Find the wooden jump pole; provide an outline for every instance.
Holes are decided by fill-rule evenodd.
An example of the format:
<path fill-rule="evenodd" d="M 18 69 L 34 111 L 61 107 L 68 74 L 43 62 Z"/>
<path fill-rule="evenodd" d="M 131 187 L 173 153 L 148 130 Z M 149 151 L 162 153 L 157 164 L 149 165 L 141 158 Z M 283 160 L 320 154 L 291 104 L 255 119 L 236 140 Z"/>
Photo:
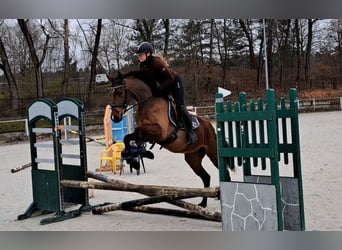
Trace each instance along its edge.
<path fill-rule="evenodd" d="M 32 163 L 29 163 L 25 164 L 21 166 L 14 168 L 11 169 L 11 173 L 15 173 L 30 167 L 32 166 Z"/>
<path fill-rule="evenodd" d="M 119 180 L 112 179 L 102 174 L 96 173 L 91 171 L 87 171 L 87 176 L 105 182 L 91 182 L 67 180 L 62 180 L 60 185 L 67 187 L 93 189 L 100 189 L 122 191 L 135 192 L 150 196 L 152 197 L 136 201 L 130 201 L 123 204 L 114 204 L 98 207 L 92 211 L 96 214 L 122 209 L 123 210 L 144 212 L 151 213 L 158 213 L 170 215 L 183 216 L 194 218 L 198 218 L 216 221 L 221 221 L 221 213 L 209 211 L 199 206 L 179 199 L 182 199 L 196 197 L 212 197 L 214 198 L 219 196 L 219 187 L 205 188 L 190 188 L 166 186 L 144 185 L 138 185 Z M 162 202 L 165 202 L 191 211 L 187 211 L 141 206 L 143 205 Z M 135 206 L 126 204 L 136 204 Z"/>
<path fill-rule="evenodd" d="M 93 210 L 93 214 L 101 214 L 107 212 L 118 210 L 139 211 L 139 212 L 160 213 L 168 215 L 187 216 L 187 217 L 204 219 L 216 221 L 221 221 L 221 213 L 217 212 L 211 212 L 203 208 L 193 204 L 179 200 L 180 199 L 192 198 L 191 196 L 171 195 L 162 195 L 158 196 L 154 196 L 146 198 L 134 200 L 129 201 L 118 204 L 111 204 L 94 208 Z M 190 210 L 188 211 L 183 211 L 178 213 L 177 211 L 182 211 L 180 210 L 158 208 L 143 206 L 149 204 L 160 203 L 161 202 L 167 202 L 172 204 Z"/>
<path fill-rule="evenodd" d="M 215 198 L 219 197 L 219 187 L 205 188 L 188 188 L 170 187 L 164 186 L 142 185 L 136 185 L 132 184 L 122 181 L 109 178 L 105 175 L 90 171 L 87 171 L 87 176 L 107 183 L 115 183 L 121 186 L 125 185 L 136 189 L 136 192 L 146 195 L 161 195 L 165 193 L 167 189 L 171 190 L 175 194 L 181 195 L 180 191 L 186 192 L 195 190 L 199 194 L 193 197 L 203 196 Z M 205 218 L 210 220 L 221 221 L 221 212 L 212 212 L 205 209 L 197 205 L 181 200 L 170 200 L 166 202 L 184 209 L 191 210 L 193 215 L 195 212 L 197 216 L 201 218 Z M 145 207 L 139 211 L 145 210 L 142 212 L 152 212 L 157 210 L 152 208 Z M 147 187 L 151 187 L 155 188 L 156 194 L 150 192 Z M 171 211 L 163 211 L 160 208 L 158 213 L 163 213 L 167 214 Z M 208 193 L 203 190 L 208 190 Z M 135 209 L 138 210 L 137 206 Z M 182 193 L 184 195 L 186 193 Z M 196 193 L 192 193 L 193 195 Z"/>
<path fill-rule="evenodd" d="M 111 204 L 98 207 L 94 208 L 93 210 L 93 214 L 101 214 L 107 212 L 118 210 L 126 210 L 133 207 L 163 202 L 176 199 L 188 198 L 192 198 L 187 196 L 167 195 L 161 195 L 159 196 L 154 196 L 146 198 L 139 199 L 123 202 L 119 204 Z"/>
<path fill-rule="evenodd" d="M 163 195 L 167 194 L 172 195 L 176 195 L 194 197 L 202 196 L 209 197 L 218 197 L 218 192 L 217 188 L 191 188 L 175 187 L 165 186 L 143 185 L 137 185 L 124 182 L 127 185 L 119 185 L 122 181 L 106 183 L 96 182 L 98 181 L 87 181 L 65 180 L 60 180 L 61 186 L 66 187 L 88 189 L 98 189 L 118 191 L 135 192 L 143 194 L 150 196 Z"/>
<path fill-rule="evenodd" d="M 199 197 L 197 196 L 215 198 L 219 197 L 219 187 L 199 188 L 176 187 L 172 186 L 143 185 L 132 184 L 121 180 L 112 179 L 102 174 L 91 171 L 86 172 L 87 177 L 102 181 L 105 183 L 94 182 L 88 182 L 95 186 L 93 187 L 87 187 L 86 182 L 78 184 L 77 183 L 71 184 L 73 182 L 68 183 L 64 180 L 62 185 L 83 185 L 84 186 L 79 188 L 83 188 L 106 189 L 112 190 L 133 192 L 137 192 L 146 195 L 151 196 L 169 194 L 186 196 Z"/>
<path fill-rule="evenodd" d="M 131 211 L 149 213 L 154 214 L 173 215 L 171 216 L 186 217 L 196 219 L 208 220 L 213 221 L 221 222 L 221 213 L 215 212 L 217 213 L 213 213 L 213 216 L 203 215 L 196 213 L 192 212 L 194 211 L 185 210 L 173 209 L 156 207 L 148 206 L 139 206 L 135 207 L 129 208 L 123 210 Z"/>

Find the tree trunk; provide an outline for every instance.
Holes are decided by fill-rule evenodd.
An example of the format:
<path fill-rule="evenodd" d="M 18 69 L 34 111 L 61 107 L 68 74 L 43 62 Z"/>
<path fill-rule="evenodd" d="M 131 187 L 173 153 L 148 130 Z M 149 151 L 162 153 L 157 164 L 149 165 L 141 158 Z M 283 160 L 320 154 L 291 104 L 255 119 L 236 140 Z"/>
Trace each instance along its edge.
<path fill-rule="evenodd" d="M 267 55 L 268 61 L 267 59 L 268 67 L 268 72 L 269 86 L 270 88 L 274 87 L 273 84 L 272 74 L 273 70 L 273 50 L 272 52 L 273 44 L 273 28 L 274 24 L 273 20 L 268 20 L 268 29 L 267 44 Z"/>
<path fill-rule="evenodd" d="M 65 96 L 67 95 L 67 91 L 69 83 L 70 71 L 70 63 L 69 44 L 69 24 L 68 19 L 64 19 L 64 69 L 62 85 L 61 84 L 62 96 L 66 97 Z"/>
<path fill-rule="evenodd" d="M 250 68 L 253 69 L 257 69 L 257 64 L 255 55 L 254 50 L 253 39 L 250 28 L 248 22 L 246 26 L 245 22 L 241 19 L 239 19 L 239 22 L 242 29 L 247 39 L 248 43 L 249 54 L 250 60 Z"/>
<path fill-rule="evenodd" d="M 93 94 L 95 85 L 96 71 L 97 59 L 99 47 L 101 33 L 102 25 L 102 19 L 98 19 L 97 26 L 97 31 L 96 31 L 94 47 L 92 53 L 91 67 L 90 74 L 90 78 L 88 88 L 88 102 L 91 103 L 91 101 Z"/>
<path fill-rule="evenodd" d="M 155 25 L 156 19 L 137 19 L 136 22 L 136 28 L 138 31 L 141 37 L 140 38 L 144 41 L 154 42 L 153 41 L 153 37 L 154 25 Z"/>
<path fill-rule="evenodd" d="M 301 86 L 300 83 L 300 74 L 301 60 L 301 56 L 300 39 L 299 21 L 298 19 L 295 19 L 295 27 L 296 45 L 296 81 L 296 86 L 298 89 L 299 90 Z"/>
<path fill-rule="evenodd" d="M 168 54 L 169 45 L 170 33 L 170 19 L 162 19 L 164 25 L 165 31 L 164 45 L 164 49 L 163 53 L 166 58 Z"/>
<path fill-rule="evenodd" d="M 317 22 L 317 19 L 308 19 L 308 30 L 307 43 L 305 59 L 305 64 L 304 68 L 305 80 L 306 83 L 309 83 L 310 88 L 312 88 L 312 82 L 310 81 L 311 75 L 310 77 L 311 63 L 311 52 L 312 48 L 313 32 L 313 25 L 316 20 Z"/>
<path fill-rule="evenodd" d="M 284 78 L 284 68 L 285 68 L 288 56 L 287 54 L 288 52 L 288 44 L 290 32 L 291 23 L 291 19 L 288 19 L 286 23 L 285 34 L 280 34 L 283 38 L 284 36 L 284 40 L 282 44 L 279 44 L 280 50 L 280 57 L 279 82 L 282 89 L 287 90 L 285 89 Z"/>
<path fill-rule="evenodd" d="M 44 97 L 44 90 L 43 77 L 42 72 L 41 65 L 44 59 L 44 57 L 46 53 L 48 42 L 50 38 L 48 35 L 47 35 L 41 60 L 39 60 L 34 44 L 33 38 L 31 33 L 27 25 L 27 22 L 23 19 L 18 19 L 18 22 L 25 39 L 28 45 L 31 57 L 32 62 L 34 66 L 35 75 L 36 81 L 36 94 L 38 98 L 43 97 Z"/>
<path fill-rule="evenodd" d="M 224 42 L 223 40 L 224 46 L 224 50 L 223 55 L 224 53 L 223 60 L 221 60 L 222 64 L 223 76 L 223 88 L 226 88 L 227 77 L 226 70 L 227 72 L 227 67 L 228 51 L 227 40 L 226 42 L 227 36 L 227 30 L 226 32 L 227 26 L 227 21 L 228 20 L 224 19 L 223 30 L 224 34 L 223 35 Z M 219 44 L 218 47 L 220 47 Z"/>
<path fill-rule="evenodd" d="M 17 85 L 16 80 L 14 76 L 10 67 L 7 54 L 2 40 L 0 36 L 0 58 L 1 60 L 0 69 L 4 71 L 5 77 L 8 83 L 10 95 L 10 101 L 11 99 L 10 108 L 11 110 L 16 111 L 19 109 L 19 94 Z"/>

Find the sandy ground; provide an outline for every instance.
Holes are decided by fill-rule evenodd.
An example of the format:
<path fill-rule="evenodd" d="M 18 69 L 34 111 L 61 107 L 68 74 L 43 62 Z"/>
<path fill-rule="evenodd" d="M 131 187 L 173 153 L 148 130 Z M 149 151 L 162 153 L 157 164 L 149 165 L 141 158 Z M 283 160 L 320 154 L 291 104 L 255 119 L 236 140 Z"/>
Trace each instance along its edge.
<path fill-rule="evenodd" d="M 79 217 L 61 222 L 44 225 L 40 225 L 40 220 L 51 215 L 43 215 L 20 221 L 17 220 L 17 216 L 25 211 L 32 201 L 32 194 L 30 170 L 28 169 L 12 174 L 9 169 L 28 163 L 30 160 L 29 143 L 24 143 L 0 146 L 0 231 L 55 231 L 157 231 L 222 231 L 221 223 L 202 220 L 160 215 L 120 211 L 115 211 L 100 215 L 94 215 L 90 212 L 83 213 Z M 342 216 L 339 212 L 342 203 L 341 199 L 342 187 L 341 181 L 342 175 L 341 157 L 342 131 L 342 111 L 335 112 L 300 114 L 301 150 L 306 227 L 307 231 L 342 231 Z M 152 149 L 156 156 L 154 160 L 145 159 L 146 172 L 139 175 L 131 173 L 127 167 L 122 175 L 106 172 L 110 177 L 136 184 L 148 184 L 190 187 L 202 187 L 201 181 L 184 162 L 182 154 L 173 154 L 156 146 Z M 92 205 L 100 204 L 104 202 L 112 202 L 116 203 L 143 196 L 135 193 L 95 190 L 95 196 L 89 200 Z M 87 146 L 88 169 L 94 171 L 99 165 L 99 154 L 105 147 L 94 142 L 89 142 Z M 218 186 L 218 171 L 206 157 L 204 163 L 212 178 L 211 185 Z M 209 199 L 208 208 L 212 211 L 220 211 L 220 202 L 216 199 Z M 201 198 L 194 198 L 189 201 L 198 203 Z M 168 206 L 166 203 L 161 206 Z"/>

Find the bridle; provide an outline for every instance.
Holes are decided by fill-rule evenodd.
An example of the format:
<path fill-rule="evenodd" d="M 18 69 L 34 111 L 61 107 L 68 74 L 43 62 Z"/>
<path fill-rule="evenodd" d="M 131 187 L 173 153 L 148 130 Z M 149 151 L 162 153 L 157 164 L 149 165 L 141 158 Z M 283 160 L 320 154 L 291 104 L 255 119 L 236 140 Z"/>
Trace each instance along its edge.
<path fill-rule="evenodd" d="M 110 104 L 111 108 L 113 109 L 118 108 L 118 107 L 123 109 L 125 113 L 127 111 L 127 109 L 126 111 L 128 105 L 127 102 L 127 86 L 124 84 L 114 87 L 111 88 L 112 95 L 114 94 L 117 89 L 122 88 L 124 89 L 124 95 L 125 95 L 123 103 L 119 104 Z"/>
<path fill-rule="evenodd" d="M 121 113 L 115 108 L 122 108 L 122 112 L 123 114 L 125 113 L 136 106 L 137 104 L 130 105 L 127 103 L 127 99 L 129 90 L 126 84 L 122 84 L 118 86 L 114 87 L 111 88 L 112 94 L 113 95 L 116 90 L 122 88 L 123 88 L 124 92 L 124 101 L 120 104 L 110 104 L 112 112 L 113 111 L 118 111 L 116 112 Z M 111 119 L 114 121 L 113 117 L 111 115 Z"/>
<path fill-rule="evenodd" d="M 113 110 L 116 111 L 119 113 L 121 113 L 115 108 L 121 108 L 123 114 L 125 113 L 136 106 L 137 105 L 141 103 L 143 103 L 150 99 L 151 97 L 148 98 L 144 100 L 131 105 L 130 106 L 127 102 L 128 96 L 128 92 L 129 92 L 134 96 L 132 97 L 136 99 L 136 97 L 134 93 L 128 89 L 128 88 L 124 81 L 122 84 L 111 88 L 112 94 L 113 95 L 117 89 L 123 88 L 124 92 L 124 99 L 122 103 L 120 104 L 110 104 L 112 112 Z M 111 115 L 111 119 L 113 120 L 113 118 Z"/>

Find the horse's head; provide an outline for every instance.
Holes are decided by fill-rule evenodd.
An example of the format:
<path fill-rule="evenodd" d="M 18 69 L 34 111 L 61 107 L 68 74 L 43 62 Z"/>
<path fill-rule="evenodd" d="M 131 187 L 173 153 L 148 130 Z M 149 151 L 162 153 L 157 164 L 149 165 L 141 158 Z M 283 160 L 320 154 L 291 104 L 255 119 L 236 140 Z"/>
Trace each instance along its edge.
<path fill-rule="evenodd" d="M 123 75 L 119 72 L 118 71 L 118 76 L 115 78 L 110 78 L 108 79 L 112 82 L 111 99 L 111 107 L 112 111 L 111 118 L 116 123 L 121 121 L 129 103 L 128 102 L 128 97 L 127 87 L 124 80 Z"/>
<path fill-rule="evenodd" d="M 116 78 L 108 78 L 112 83 L 111 101 L 112 113 L 111 119 L 115 122 L 120 122 L 122 119 L 125 112 L 129 109 L 128 106 L 132 104 L 138 105 L 142 104 L 143 105 L 148 99 L 152 97 L 152 91 L 148 84 L 144 80 L 139 77 L 143 72 L 137 71 L 139 72 L 129 72 L 128 74 L 122 75 L 119 71 Z"/>

